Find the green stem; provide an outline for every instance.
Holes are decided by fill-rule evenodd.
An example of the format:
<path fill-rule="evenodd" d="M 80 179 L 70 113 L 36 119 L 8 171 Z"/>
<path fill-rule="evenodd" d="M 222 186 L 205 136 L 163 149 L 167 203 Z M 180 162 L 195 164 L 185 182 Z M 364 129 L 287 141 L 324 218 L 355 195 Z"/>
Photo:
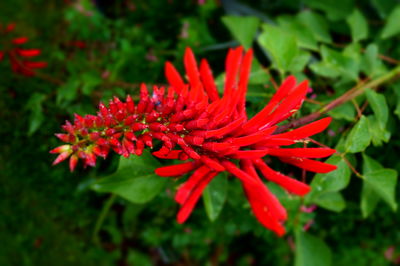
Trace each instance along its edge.
<path fill-rule="evenodd" d="M 95 244 L 100 244 L 100 240 L 98 234 L 110 209 L 114 202 L 116 198 L 116 196 L 115 194 L 111 194 L 111 195 L 104 205 L 98 218 L 96 222 L 92 237 Z"/>

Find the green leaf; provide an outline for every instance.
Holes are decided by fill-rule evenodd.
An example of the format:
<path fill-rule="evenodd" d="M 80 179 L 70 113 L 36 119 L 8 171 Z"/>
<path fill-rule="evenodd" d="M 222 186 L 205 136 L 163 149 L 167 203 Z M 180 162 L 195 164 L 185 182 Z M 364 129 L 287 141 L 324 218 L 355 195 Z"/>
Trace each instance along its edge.
<path fill-rule="evenodd" d="M 354 0 L 322 0 L 324 1 L 318 0 L 304 0 L 304 3 L 309 6 L 316 9 L 324 11 L 329 19 L 334 20 L 338 20 L 346 18 L 351 12 L 354 7 Z"/>
<path fill-rule="evenodd" d="M 355 59 L 343 54 L 324 45 L 321 48 L 321 54 L 323 58 L 323 62 L 335 69 L 343 76 L 349 79 L 356 81 L 358 80 L 359 65 Z"/>
<path fill-rule="evenodd" d="M 362 153 L 363 163 L 363 167 L 362 169 L 364 174 L 370 173 L 376 171 L 381 170 L 383 167 L 379 162 L 371 158 L 364 153 Z"/>
<path fill-rule="evenodd" d="M 317 197 L 313 202 L 319 206 L 331 211 L 338 212 L 340 212 L 345 209 L 346 205 L 346 204 L 345 200 L 340 192 L 328 192 L 330 193 L 325 193 Z"/>
<path fill-rule="evenodd" d="M 299 50 L 299 52 L 292 62 L 289 68 L 289 72 L 293 73 L 297 73 L 302 72 L 304 68 L 310 60 L 311 56 L 312 55 L 308 52 L 301 50 Z"/>
<path fill-rule="evenodd" d="M 374 76 L 374 75 L 377 71 L 380 63 L 381 63 L 379 58 L 378 57 L 378 46 L 373 43 L 368 45 L 365 51 L 363 58 L 362 68 L 363 68 L 365 73 L 370 76 Z"/>
<path fill-rule="evenodd" d="M 379 14 L 381 18 L 386 18 L 393 9 L 394 6 L 398 3 L 397 0 L 383 0 L 385 1 L 379 0 L 371 0 L 371 3 L 376 10 Z"/>
<path fill-rule="evenodd" d="M 395 211 L 397 208 L 397 204 L 395 200 L 395 192 L 397 180 L 397 172 L 392 169 L 382 169 L 376 171 L 370 172 L 363 175 L 365 182 L 369 184 L 371 189 L 381 198 Z"/>
<path fill-rule="evenodd" d="M 310 193 L 305 198 L 307 204 L 314 203 L 318 204 L 322 202 L 323 205 L 326 201 L 324 201 L 324 195 L 333 193 L 342 190 L 348 186 L 350 180 L 351 174 L 349 167 L 345 161 L 341 157 L 337 155 L 333 155 L 325 162 L 337 166 L 337 169 L 331 172 L 324 174 L 316 174 L 312 181 L 310 185 L 312 189 Z M 321 196 L 323 200 L 318 200 Z M 326 199 L 329 200 L 329 194 Z"/>
<path fill-rule="evenodd" d="M 339 119 L 343 119 L 349 121 L 354 121 L 355 115 L 356 115 L 356 111 L 353 104 L 349 102 L 347 102 L 328 112 L 328 114 L 337 120 Z"/>
<path fill-rule="evenodd" d="M 296 37 L 298 45 L 303 48 L 314 50 L 318 50 L 317 42 L 312 32 L 308 28 L 308 27 L 299 22 L 296 17 L 284 15 L 286 16 L 282 16 L 278 17 L 277 21 L 280 27 L 281 28 Z"/>
<path fill-rule="evenodd" d="M 362 13 L 357 9 L 355 9 L 352 14 L 347 17 L 347 23 L 349 24 L 351 31 L 353 42 L 357 42 L 361 40 L 366 39 L 368 36 L 368 26 L 367 21 Z"/>
<path fill-rule="evenodd" d="M 396 98 L 396 110 L 395 108 L 394 112 L 400 120 L 400 83 L 395 83 L 397 84 L 393 84 L 392 87 L 396 96 L 397 100 Z"/>
<path fill-rule="evenodd" d="M 227 180 L 227 174 L 224 172 L 222 172 L 213 179 L 204 190 L 203 195 L 203 199 L 206 211 L 208 217 L 211 221 L 215 221 L 218 217 L 221 211 L 226 200 L 228 183 Z"/>
<path fill-rule="evenodd" d="M 364 219 L 368 217 L 375 209 L 380 199 L 379 197 L 371 185 L 365 182 L 364 181 L 362 185 L 361 198 L 361 203 L 360 201 L 362 215 Z"/>
<path fill-rule="evenodd" d="M 295 37 L 287 33 L 283 30 L 273 26 L 267 24 L 263 24 L 263 33 L 259 36 L 258 40 L 261 46 L 266 49 L 272 58 L 276 68 L 282 73 L 283 73 L 289 69 L 298 52 L 297 42 Z"/>
<path fill-rule="evenodd" d="M 27 102 L 26 107 L 30 112 L 29 127 L 28 132 L 28 136 L 30 136 L 39 129 L 39 128 L 43 122 L 45 117 L 44 117 L 42 105 L 43 101 L 46 99 L 46 95 L 39 93 L 34 93 Z"/>
<path fill-rule="evenodd" d="M 361 116 L 360 120 L 359 120 L 350 132 L 345 142 L 346 152 L 355 153 L 363 151 L 368 147 L 371 141 L 371 136 L 369 131 L 369 127 L 367 118 L 365 116 Z"/>
<path fill-rule="evenodd" d="M 57 104 L 61 104 L 64 100 L 71 101 L 75 99 L 80 85 L 80 81 L 76 78 L 70 78 L 66 83 L 58 88 L 58 92 L 57 96 L 56 101 Z"/>
<path fill-rule="evenodd" d="M 386 100 L 386 99 L 383 94 L 380 94 L 368 88 L 366 90 L 366 95 L 372 109 L 378 121 L 381 128 L 385 128 L 388 120 L 388 116 L 389 110 Z"/>
<path fill-rule="evenodd" d="M 388 18 L 385 26 L 382 31 L 381 38 L 384 39 L 391 37 L 400 33 L 400 22 L 399 24 L 400 18 L 400 5 L 398 5 L 390 14 Z"/>
<path fill-rule="evenodd" d="M 249 78 L 249 84 L 256 85 L 260 84 L 264 85 L 269 82 L 269 76 L 266 71 L 262 68 L 261 64 L 255 59 L 252 62 L 251 72 Z"/>
<path fill-rule="evenodd" d="M 109 192 L 114 193 L 122 197 L 131 202 L 141 204 L 149 201 L 157 195 L 162 189 L 166 181 L 165 178 L 157 176 L 154 171 L 160 164 L 147 150 L 140 156 L 133 156 L 129 158 L 121 157 L 119 167 L 115 173 L 96 182 L 91 188 L 99 192 Z"/>
<path fill-rule="evenodd" d="M 380 121 L 379 121 L 375 115 L 371 115 L 367 117 L 368 120 L 369 130 L 372 142 L 374 146 L 381 146 L 383 141 L 384 142 L 388 142 L 391 136 L 390 132 L 384 128 L 383 129 Z"/>
<path fill-rule="evenodd" d="M 223 22 L 227 27 L 236 40 L 237 39 L 241 45 L 242 45 L 247 49 L 251 47 L 254 38 L 261 20 L 255 17 L 232 16 L 226 16 L 222 18 Z"/>
<path fill-rule="evenodd" d="M 327 266 L 331 265 L 332 256 L 330 248 L 326 244 L 323 240 L 303 231 L 297 230 L 295 234 L 295 242 L 296 246 L 295 255 L 295 266 Z"/>
<path fill-rule="evenodd" d="M 328 24 L 325 18 L 322 16 L 310 10 L 306 10 L 298 14 L 298 18 L 314 35 L 315 39 L 321 42 L 327 43 L 331 43 L 332 41 L 329 31 Z"/>
<path fill-rule="evenodd" d="M 361 200 L 361 209 L 363 218 L 367 218 L 374 210 L 375 209 L 377 204 L 380 200 L 380 198 L 369 183 L 365 182 L 364 181 L 362 185 Z M 378 161 L 374 160 L 368 156 L 363 153 L 362 155 L 363 159 L 363 174 L 365 174 L 373 172 L 382 169 L 383 167 Z"/>
<path fill-rule="evenodd" d="M 320 76 L 331 78 L 335 78 L 339 76 L 340 76 L 341 73 L 339 68 L 328 63 L 323 61 L 319 61 L 321 62 L 317 62 L 310 65 L 311 70 L 315 73 Z"/>
<path fill-rule="evenodd" d="M 100 84 L 101 84 L 102 80 L 98 73 L 94 73 L 86 72 L 88 73 L 84 73 L 81 78 L 83 86 L 82 87 L 82 93 L 85 95 L 90 95 L 96 87 L 97 86 Z"/>

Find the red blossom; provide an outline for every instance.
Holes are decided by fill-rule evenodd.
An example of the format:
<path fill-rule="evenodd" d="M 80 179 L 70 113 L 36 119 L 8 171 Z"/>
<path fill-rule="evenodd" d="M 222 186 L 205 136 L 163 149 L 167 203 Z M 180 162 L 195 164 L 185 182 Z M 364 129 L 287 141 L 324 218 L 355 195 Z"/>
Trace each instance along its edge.
<path fill-rule="evenodd" d="M 144 84 L 140 89 L 140 100 L 135 104 L 129 94 L 124 102 L 117 98 L 112 99 L 107 107 L 101 102 L 97 115 L 76 116 L 73 124 L 67 121 L 63 128 L 66 133 L 55 135 L 67 144 L 51 151 L 61 154 L 56 158 L 55 164 L 70 157 L 70 170 L 74 170 L 79 158 L 83 161 L 84 166 L 94 166 L 97 156 L 106 157 L 111 149 L 127 158 L 130 154 L 140 155 L 145 147 L 153 147 L 153 140 L 161 141 L 161 149 L 152 152 L 154 156 L 164 159 L 177 159 L 185 161 L 179 164 L 161 167 L 154 171 L 162 177 L 179 176 L 191 173 L 187 181 L 181 185 L 174 199 L 182 206 L 176 219 L 182 224 L 189 216 L 207 184 L 221 172 L 226 171 L 240 180 L 253 213 L 262 225 L 280 235 L 286 233 L 283 224 L 287 218 L 287 213 L 274 194 L 271 193 L 260 177 L 260 173 L 266 180 L 276 183 L 290 193 L 302 196 L 310 192 L 310 187 L 306 184 L 272 169 L 262 159 L 267 156 L 273 156 L 284 162 L 312 172 L 323 173 L 332 171 L 337 167 L 313 159 L 331 156 L 336 151 L 328 148 L 285 148 L 284 146 L 300 143 L 308 144 L 307 138 L 326 129 L 332 119 L 325 118 L 288 132 L 279 133 L 279 123 L 291 116 L 300 108 L 309 89 L 308 82 L 304 81 L 298 84 L 295 77 L 291 76 L 286 79 L 267 105 L 254 117 L 248 119 L 245 107 L 245 99 L 252 58 L 252 50 L 243 53 L 243 47 L 229 50 L 226 62 L 226 76 L 223 96 L 219 95 L 208 61 L 202 60 L 199 68 L 192 51 L 187 49 L 184 58 L 184 64 L 188 81 L 187 84 L 171 63 L 167 62 L 165 68 L 169 87 L 154 87 L 151 95 Z"/>
<path fill-rule="evenodd" d="M 39 49 L 26 49 L 21 47 L 28 42 L 28 38 L 24 36 L 15 38 L 12 37 L 13 32 L 15 29 L 15 23 L 9 23 L 2 32 L 0 24 L 0 37 L 4 37 L 4 48 L 1 48 L 0 53 L 0 62 L 5 55 L 8 56 L 11 66 L 12 71 L 18 74 L 26 76 L 31 76 L 35 75 L 35 69 L 39 68 L 43 68 L 47 66 L 47 62 L 41 62 L 31 61 L 30 58 L 38 56 L 42 51 Z"/>

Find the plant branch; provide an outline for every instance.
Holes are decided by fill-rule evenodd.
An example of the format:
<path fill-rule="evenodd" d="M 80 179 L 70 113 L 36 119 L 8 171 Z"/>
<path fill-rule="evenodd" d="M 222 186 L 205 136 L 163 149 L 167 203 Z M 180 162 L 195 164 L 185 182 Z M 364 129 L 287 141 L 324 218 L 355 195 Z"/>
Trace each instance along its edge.
<path fill-rule="evenodd" d="M 329 111 L 340 105 L 349 101 L 364 93 L 367 88 L 375 88 L 391 80 L 400 74 L 400 65 L 394 69 L 378 78 L 368 82 L 364 81 L 360 83 L 356 86 L 323 107 L 317 111 L 299 119 L 291 121 L 287 124 L 281 126 L 276 132 L 277 133 L 283 132 L 289 129 L 295 128 L 309 123 L 313 121 Z"/>

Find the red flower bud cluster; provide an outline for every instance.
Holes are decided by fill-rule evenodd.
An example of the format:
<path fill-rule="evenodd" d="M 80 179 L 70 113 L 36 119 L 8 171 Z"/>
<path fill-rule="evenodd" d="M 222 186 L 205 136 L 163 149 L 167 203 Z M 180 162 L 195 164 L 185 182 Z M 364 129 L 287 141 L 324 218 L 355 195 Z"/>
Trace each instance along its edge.
<path fill-rule="evenodd" d="M 268 180 L 278 184 L 291 193 L 302 196 L 308 193 L 310 189 L 308 185 L 271 169 L 262 158 L 266 156 L 274 156 L 284 162 L 312 172 L 327 173 L 337 167 L 312 159 L 330 156 L 335 150 L 327 148 L 281 148 L 298 142 L 307 143 L 306 138 L 322 131 L 329 125 L 331 118 L 325 118 L 294 130 L 282 133 L 274 133 L 280 128 L 277 124 L 291 116 L 300 108 L 308 89 L 308 82 L 304 81 L 298 84 L 293 76 L 286 79 L 267 105 L 254 117 L 248 119 L 245 107 L 245 98 L 252 60 L 252 50 L 244 54 L 241 47 L 230 50 L 226 62 L 226 76 L 223 97 L 218 93 L 210 67 L 204 59 L 199 67 L 192 52 L 188 48 L 183 59 L 189 83 L 185 82 L 172 64 L 166 63 L 166 76 L 170 85 L 168 88 L 154 86 L 151 95 L 144 84 L 140 90 L 140 99 L 136 105 L 129 95 L 124 102 L 115 97 L 107 107 L 101 103 L 97 115 L 75 116 L 74 124 L 67 121 L 63 128 L 66 134 L 57 134 L 58 138 L 67 143 L 51 151 L 59 154 L 54 164 L 69 158 L 71 172 L 79 159 L 83 160 L 84 166 L 95 166 L 97 156 L 105 158 L 110 150 L 127 157 L 131 154 L 140 155 L 145 147 L 153 148 L 153 140 L 161 141 L 162 145 L 153 155 L 165 159 L 178 159 L 184 161 L 180 164 L 162 167 L 154 171 L 161 176 L 181 176 L 188 173 L 192 173 L 186 182 L 178 189 L 175 199 L 181 206 L 177 218 L 179 223 L 183 223 L 189 216 L 207 184 L 220 172 L 227 171 L 240 180 L 253 212 L 262 225 L 280 235 L 284 234 L 285 230 L 282 224 L 287 218 L 287 212 L 261 179 L 259 173 Z"/>
<path fill-rule="evenodd" d="M 18 37 L 16 38 L 11 36 L 15 28 L 15 23 L 11 23 L 7 25 L 0 24 L 0 36 L 2 37 L 0 51 L 0 61 L 6 56 L 8 56 L 13 72 L 27 76 L 32 76 L 35 74 L 34 69 L 43 68 L 47 66 L 46 62 L 31 61 L 30 58 L 38 56 L 42 51 L 38 49 L 26 49 L 22 46 L 29 41 L 27 37 Z"/>

